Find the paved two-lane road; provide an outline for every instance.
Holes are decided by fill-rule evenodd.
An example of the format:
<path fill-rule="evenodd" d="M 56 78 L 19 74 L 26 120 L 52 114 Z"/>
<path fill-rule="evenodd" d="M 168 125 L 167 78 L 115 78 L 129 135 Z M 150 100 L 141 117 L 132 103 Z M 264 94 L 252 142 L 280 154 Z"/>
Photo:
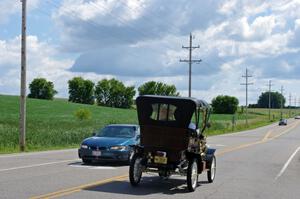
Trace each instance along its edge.
<path fill-rule="evenodd" d="M 68 150 L 21 154 L 5 155 L 0 156 L 0 198 L 117 198 L 153 198 L 157 199 L 172 198 L 236 198 L 300 198 L 300 120 L 290 119 L 288 126 L 279 126 L 275 124 L 257 129 L 238 133 L 209 137 L 208 144 L 217 149 L 217 175 L 214 183 L 210 184 L 206 182 L 206 174 L 201 174 L 199 186 L 195 192 L 191 193 L 187 192 L 184 177 L 172 176 L 170 180 L 160 180 L 158 176 L 154 174 L 145 175 L 139 187 L 132 188 L 128 181 L 128 165 L 96 165 L 90 166 L 82 165 L 77 156 L 77 150 Z"/>

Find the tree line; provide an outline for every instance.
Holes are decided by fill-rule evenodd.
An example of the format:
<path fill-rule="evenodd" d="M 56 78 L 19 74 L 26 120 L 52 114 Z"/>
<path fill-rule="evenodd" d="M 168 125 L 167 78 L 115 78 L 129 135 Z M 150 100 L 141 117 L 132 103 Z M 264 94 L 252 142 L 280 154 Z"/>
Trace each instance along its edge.
<path fill-rule="evenodd" d="M 134 86 L 126 86 L 120 81 L 116 79 L 103 79 L 99 81 L 95 84 L 93 81 L 79 77 L 74 77 L 68 81 L 68 89 L 69 97 L 68 99 L 70 102 L 86 104 L 92 104 L 96 103 L 101 106 L 104 106 L 120 108 L 130 108 L 133 103 L 133 98 L 136 93 Z M 57 92 L 54 88 L 53 82 L 48 81 L 44 78 L 36 78 L 30 83 L 29 87 L 30 93 L 27 97 L 32 98 L 45 99 L 52 100 L 57 93 Z M 169 85 L 161 82 L 149 81 L 140 86 L 138 89 L 139 95 L 147 95 L 145 94 L 154 95 L 180 96 L 176 88 L 174 85 Z"/>
<path fill-rule="evenodd" d="M 104 106 L 120 108 L 130 108 L 133 103 L 133 99 L 136 93 L 135 86 L 126 86 L 120 81 L 116 79 L 102 79 L 95 84 L 93 81 L 79 77 L 75 77 L 68 81 L 68 90 L 69 96 L 68 100 L 75 103 L 90 104 L 96 103 L 101 106 Z M 27 97 L 31 98 L 46 99 L 51 100 L 58 93 L 54 88 L 53 82 L 48 81 L 44 78 L 36 78 L 29 84 L 30 93 Z M 156 95 L 175 96 L 179 96 L 179 93 L 174 85 L 169 85 L 161 82 L 149 81 L 139 86 L 137 90 L 139 95 Z M 211 103 L 214 113 L 223 114 L 233 114 L 237 111 L 239 103 L 238 99 L 236 97 L 224 95 L 220 95 L 212 99 Z M 285 104 L 286 99 L 279 92 L 264 92 L 259 97 L 257 104 L 249 104 L 250 108 L 269 108 L 269 94 L 271 99 L 271 108 L 281 108 L 281 103 Z"/>

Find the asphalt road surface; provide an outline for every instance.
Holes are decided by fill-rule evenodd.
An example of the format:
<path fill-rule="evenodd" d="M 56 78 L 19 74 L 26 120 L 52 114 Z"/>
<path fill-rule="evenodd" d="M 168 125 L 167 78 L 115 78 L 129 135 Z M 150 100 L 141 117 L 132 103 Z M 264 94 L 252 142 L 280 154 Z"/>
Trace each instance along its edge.
<path fill-rule="evenodd" d="M 128 165 L 111 165 L 107 164 L 83 165 L 77 156 L 77 150 L 67 150 L 20 154 L 0 155 L 0 198 L 100 198 L 112 198 L 116 199 L 133 198 L 153 198 L 157 199 L 170 198 L 220 198 L 234 199 L 239 198 L 280 198 L 300 198 L 300 120 L 290 119 L 287 126 L 279 126 L 275 124 L 257 129 L 238 133 L 209 137 L 208 144 L 212 147 L 217 148 L 217 174 L 214 183 L 207 183 L 206 173 L 199 175 L 199 184 L 196 191 L 191 193 L 187 192 L 185 177 L 173 176 L 168 180 L 161 180 L 157 174 L 145 174 L 139 187 L 131 187 L 128 178 Z"/>

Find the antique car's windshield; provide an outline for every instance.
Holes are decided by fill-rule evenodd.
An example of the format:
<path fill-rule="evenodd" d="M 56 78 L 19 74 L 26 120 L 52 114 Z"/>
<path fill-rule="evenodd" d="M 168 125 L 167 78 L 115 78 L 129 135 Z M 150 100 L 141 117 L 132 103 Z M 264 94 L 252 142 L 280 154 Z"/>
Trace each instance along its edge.
<path fill-rule="evenodd" d="M 101 130 L 96 136 L 99 137 L 112 137 L 127 138 L 131 138 L 135 136 L 135 127 L 129 126 L 130 127 L 124 126 L 108 126 Z"/>

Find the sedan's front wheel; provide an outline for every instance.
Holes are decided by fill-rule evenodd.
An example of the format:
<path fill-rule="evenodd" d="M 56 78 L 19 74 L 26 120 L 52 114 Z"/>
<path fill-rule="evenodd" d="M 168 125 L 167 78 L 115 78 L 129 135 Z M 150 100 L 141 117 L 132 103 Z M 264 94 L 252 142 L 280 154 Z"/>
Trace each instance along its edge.
<path fill-rule="evenodd" d="M 82 158 L 83 163 L 86 164 L 91 164 L 92 160 L 84 158 Z"/>

